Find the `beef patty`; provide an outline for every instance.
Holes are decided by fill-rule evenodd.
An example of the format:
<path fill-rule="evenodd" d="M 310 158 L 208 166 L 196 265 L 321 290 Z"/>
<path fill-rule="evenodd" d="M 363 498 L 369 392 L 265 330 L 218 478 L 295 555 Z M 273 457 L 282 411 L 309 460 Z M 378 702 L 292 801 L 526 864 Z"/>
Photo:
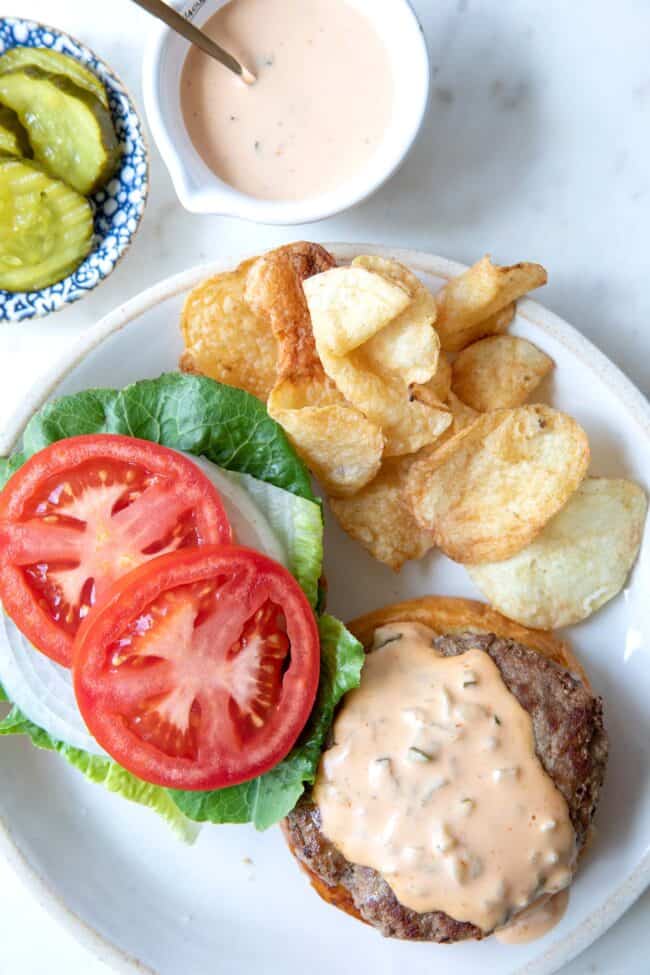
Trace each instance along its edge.
<path fill-rule="evenodd" d="M 602 700 L 591 695 L 581 682 L 539 653 L 510 640 L 490 635 L 469 633 L 435 638 L 432 646 L 445 656 L 454 656 L 476 647 L 489 654 L 499 670 L 505 684 L 532 719 L 537 754 L 544 768 L 566 800 L 579 849 L 584 846 L 598 800 L 607 761 L 608 743 L 603 725 Z M 322 833 L 319 809 L 306 794 L 285 820 L 288 841 L 295 854 L 315 877 L 329 887 L 347 891 L 356 909 L 364 920 L 377 928 L 386 936 L 410 940 L 436 941 L 441 943 L 480 938 L 487 934 L 471 923 L 458 921 L 441 911 L 418 913 L 405 907 L 398 901 L 388 883 L 374 869 L 349 862 Z"/>

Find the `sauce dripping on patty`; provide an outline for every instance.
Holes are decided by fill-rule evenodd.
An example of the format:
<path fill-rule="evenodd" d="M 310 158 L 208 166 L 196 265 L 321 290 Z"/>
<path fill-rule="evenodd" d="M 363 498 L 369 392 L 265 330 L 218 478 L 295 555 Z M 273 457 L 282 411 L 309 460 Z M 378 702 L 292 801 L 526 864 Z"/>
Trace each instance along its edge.
<path fill-rule="evenodd" d="M 558 924 L 564 915 L 568 904 L 569 890 L 565 889 L 553 895 L 545 896 L 515 917 L 507 925 L 496 932 L 495 936 L 498 941 L 505 944 L 525 944 L 542 937 Z"/>
<path fill-rule="evenodd" d="M 477 648 L 446 658 L 433 648 L 434 632 L 418 623 L 396 623 L 376 630 L 374 650 L 366 658 L 360 688 L 348 694 L 333 726 L 334 744 L 323 756 L 313 797 L 321 812 L 322 830 L 350 862 L 371 867 L 381 874 L 403 905 L 419 913 L 440 910 L 457 920 L 469 922 L 489 933 L 542 896 L 559 891 L 571 882 L 576 855 L 576 840 L 566 802 L 536 756 L 532 719 L 506 686 L 497 667 L 488 654 Z"/>

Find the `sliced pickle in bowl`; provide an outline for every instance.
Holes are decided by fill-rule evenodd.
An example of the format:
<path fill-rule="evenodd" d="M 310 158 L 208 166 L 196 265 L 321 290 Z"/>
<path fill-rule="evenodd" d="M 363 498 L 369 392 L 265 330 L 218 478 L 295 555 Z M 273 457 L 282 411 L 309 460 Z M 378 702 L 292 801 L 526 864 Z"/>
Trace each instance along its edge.
<path fill-rule="evenodd" d="M 28 137 L 15 112 L 0 104 L 0 156 L 7 155 L 21 157 L 31 157 L 32 153 Z"/>
<path fill-rule="evenodd" d="M 20 46 L 10 49 L 0 57 L 0 74 L 26 67 L 36 67 L 48 72 L 65 76 L 77 85 L 94 95 L 107 110 L 109 106 L 107 92 L 101 80 L 90 70 L 73 57 L 51 49 Z"/>
<path fill-rule="evenodd" d="M 35 162 L 9 158 L 0 158 L 0 288 L 12 292 L 37 290 L 59 281 L 75 270 L 91 250 L 93 241 L 93 221 L 92 208 L 86 199 L 62 181 L 51 178 Z"/>
<path fill-rule="evenodd" d="M 120 150 L 110 114 L 95 96 L 63 76 L 46 72 L 35 66 L 0 74 L 0 103 L 14 110 L 27 131 L 35 158 L 51 176 L 63 180 L 81 194 L 90 195 L 110 179 L 119 164 Z"/>

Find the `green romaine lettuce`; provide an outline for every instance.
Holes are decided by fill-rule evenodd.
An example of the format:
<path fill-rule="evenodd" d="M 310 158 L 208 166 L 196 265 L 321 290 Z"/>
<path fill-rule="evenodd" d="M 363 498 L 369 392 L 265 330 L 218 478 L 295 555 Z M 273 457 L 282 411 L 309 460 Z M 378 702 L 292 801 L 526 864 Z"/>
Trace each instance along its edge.
<path fill-rule="evenodd" d="M 17 453 L 8 458 L 4 457 L 0 459 L 0 490 L 1 490 L 15 471 L 24 463 L 27 458 L 23 453 Z"/>
<path fill-rule="evenodd" d="M 272 525 L 290 553 L 292 570 L 319 612 L 323 594 L 317 584 L 322 562 L 322 519 L 311 490 L 308 472 L 293 450 L 281 428 L 268 415 L 262 404 L 249 394 L 202 377 L 174 373 L 136 383 L 121 390 L 97 389 L 63 397 L 45 405 L 30 421 L 23 438 L 23 452 L 0 462 L 0 488 L 28 457 L 56 440 L 83 434 L 116 433 L 137 437 L 206 457 L 221 467 L 277 486 L 310 503 L 291 506 L 264 498 L 264 507 Z M 307 785 L 314 781 L 322 747 L 338 700 L 351 688 L 358 686 L 363 659 L 363 649 L 340 622 L 329 616 L 319 617 L 322 653 L 319 692 L 307 727 L 289 756 L 263 776 L 235 787 L 203 793 L 167 791 L 140 781 L 111 760 L 97 757 L 53 739 L 14 708 L 0 726 L 0 734 L 28 734 L 36 746 L 55 750 L 92 780 L 158 811 L 185 840 L 193 835 L 187 820 L 239 823 L 252 822 L 259 830 L 271 826 L 291 810 Z M 265 492 L 258 484 L 259 504 Z"/>
<path fill-rule="evenodd" d="M 82 434 L 101 433 L 121 434 L 153 441 L 172 448 L 203 456 L 226 469 L 246 473 L 313 501 L 308 472 L 291 447 L 282 429 L 268 414 L 262 403 L 242 390 L 220 384 L 204 377 L 169 372 L 154 380 L 143 380 L 119 390 L 99 389 L 66 396 L 48 403 L 32 418 L 24 433 L 23 448 L 26 458 L 54 441 Z"/>
<path fill-rule="evenodd" d="M 0 724 L 0 735 L 22 734 L 28 736 L 36 747 L 58 752 L 72 765 L 84 774 L 86 778 L 129 800 L 145 806 L 157 812 L 172 828 L 178 837 L 189 844 L 197 837 L 199 828 L 185 816 L 165 789 L 142 781 L 108 758 L 93 755 L 50 737 L 45 731 L 30 721 L 14 707 Z M 0 699 L 6 700 L 6 696 L 0 687 Z"/>
<path fill-rule="evenodd" d="M 266 517 L 286 555 L 286 565 L 299 583 L 314 608 L 317 604 L 319 580 L 322 572 L 323 552 L 323 523 L 320 505 L 247 474 L 228 472 L 228 476 L 238 483 L 249 495 Z"/>

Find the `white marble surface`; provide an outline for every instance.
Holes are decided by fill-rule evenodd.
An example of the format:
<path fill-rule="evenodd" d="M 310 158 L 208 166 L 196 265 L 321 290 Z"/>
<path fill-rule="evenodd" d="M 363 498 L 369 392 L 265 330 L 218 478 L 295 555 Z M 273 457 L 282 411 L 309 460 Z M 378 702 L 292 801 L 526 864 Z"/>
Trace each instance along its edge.
<path fill-rule="evenodd" d="M 0 429 L 24 391 L 59 357 L 81 331 L 123 301 L 163 277 L 218 255 L 262 248 L 302 235 L 317 240 L 369 241 L 421 248 L 469 263 L 489 250 L 500 263 L 530 258 L 546 264 L 551 280 L 541 300 L 586 333 L 646 392 L 650 390 L 650 288 L 648 284 L 650 205 L 650 6 L 646 0 L 621 0 L 616 6 L 604 0 L 434 0 L 415 0 L 430 46 L 435 79 L 426 127 L 404 167 L 386 187 L 359 208 L 320 224 L 285 230 L 184 213 L 177 203 L 161 159 L 152 147 L 151 194 L 143 225 L 130 252 L 108 281 L 82 302 L 44 321 L 0 329 Z M 127 0 L 4 0 L 1 13 L 38 18 L 77 35 L 114 66 L 141 106 L 140 71 L 141 50 L 149 19 Z M 0 863 L 1 973 L 19 970 L 25 975 L 107 972 L 53 923 Z M 639 975 L 648 971 L 647 928 L 650 917 L 650 895 L 646 895 L 607 935 L 565 970 L 565 975 Z"/>

